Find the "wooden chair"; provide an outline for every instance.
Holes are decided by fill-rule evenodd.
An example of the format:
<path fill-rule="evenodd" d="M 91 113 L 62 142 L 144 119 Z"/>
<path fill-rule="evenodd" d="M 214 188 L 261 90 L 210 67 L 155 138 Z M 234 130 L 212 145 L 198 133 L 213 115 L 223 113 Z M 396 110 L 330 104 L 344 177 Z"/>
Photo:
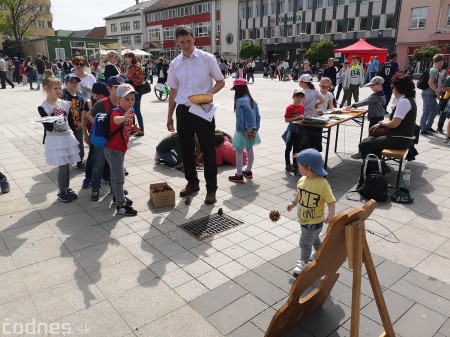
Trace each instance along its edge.
<path fill-rule="evenodd" d="M 394 187 L 398 190 L 399 186 L 403 162 L 408 152 L 408 149 L 384 149 L 382 152 L 382 158 L 386 161 L 392 161 L 396 162 L 399 166 L 397 177 L 396 186 Z"/>

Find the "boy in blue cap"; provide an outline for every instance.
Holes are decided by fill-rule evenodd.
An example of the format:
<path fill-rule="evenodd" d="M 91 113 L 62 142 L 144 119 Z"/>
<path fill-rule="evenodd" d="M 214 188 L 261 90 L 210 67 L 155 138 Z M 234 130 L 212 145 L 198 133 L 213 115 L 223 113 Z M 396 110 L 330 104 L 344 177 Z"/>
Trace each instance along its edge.
<path fill-rule="evenodd" d="M 297 185 L 297 191 L 291 203 L 286 207 L 289 212 L 298 204 L 298 220 L 301 225 L 301 233 L 300 242 L 301 255 L 293 271 L 294 276 L 300 274 L 307 264 L 311 256 L 313 245 L 317 253 L 321 243 L 319 236 L 324 222 L 329 223 L 333 220 L 335 213 L 335 198 L 328 182 L 325 178 L 328 174 L 323 167 L 323 163 L 321 155 L 316 149 L 307 149 L 300 152 L 297 156 L 297 160 L 301 177 Z M 328 207 L 328 216 L 324 219 L 325 203 Z"/>

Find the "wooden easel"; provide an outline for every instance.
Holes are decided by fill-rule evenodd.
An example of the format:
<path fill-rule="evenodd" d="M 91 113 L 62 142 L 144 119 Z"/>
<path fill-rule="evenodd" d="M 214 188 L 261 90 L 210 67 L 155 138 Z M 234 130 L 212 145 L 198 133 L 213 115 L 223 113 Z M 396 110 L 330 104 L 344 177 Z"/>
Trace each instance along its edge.
<path fill-rule="evenodd" d="M 365 221 L 371 214 L 377 205 L 373 199 L 360 208 L 355 209 L 347 213 L 343 212 L 338 213 L 327 230 L 327 235 L 318 251 L 316 259 L 309 264 L 300 274 L 292 286 L 288 300 L 275 314 L 266 332 L 265 337 L 282 337 L 307 316 L 323 306 L 339 276 L 338 270 L 348 257 L 349 266 L 353 271 L 352 300 L 350 337 L 359 337 L 362 263 L 365 265 L 378 310 L 385 330 L 379 337 L 396 337 L 393 328 L 388 312 L 365 235 Z M 300 297 L 308 287 L 321 277 L 324 277 L 320 285 L 313 291 L 303 298 Z"/>

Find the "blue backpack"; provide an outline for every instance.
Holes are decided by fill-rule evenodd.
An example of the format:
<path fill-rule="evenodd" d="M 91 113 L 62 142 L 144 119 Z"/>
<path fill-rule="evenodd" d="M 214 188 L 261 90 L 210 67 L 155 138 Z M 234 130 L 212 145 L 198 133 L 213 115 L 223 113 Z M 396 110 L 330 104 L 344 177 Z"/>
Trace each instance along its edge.
<path fill-rule="evenodd" d="M 114 131 L 115 132 L 110 133 L 110 120 L 111 112 L 115 109 L 111 109 L 111 105 L 108 97 L 102 99 L 106 113 L 97 113 L 94 120 L 93 129 L 90 135 L 90 140 L 93 145 L 98 148 L 104 148 L 106 145 L 109 139 L 117 133 L 122 131 L 123 125 L 121 124 L 119 128 Z"/>

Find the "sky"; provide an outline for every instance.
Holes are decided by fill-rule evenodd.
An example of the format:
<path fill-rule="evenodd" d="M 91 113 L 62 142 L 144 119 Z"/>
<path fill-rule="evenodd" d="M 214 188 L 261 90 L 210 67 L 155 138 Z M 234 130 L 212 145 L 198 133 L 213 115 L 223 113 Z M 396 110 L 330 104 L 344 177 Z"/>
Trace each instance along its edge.
<path fill-rule="evenodd" d="M 51 0 L 52 5 L 51 9 L 53 16 L 53 28 L 56 30 L 84 30 L 106 25 L 103 18 L 137 4 L 135 0 L 56 0 Z"/>

